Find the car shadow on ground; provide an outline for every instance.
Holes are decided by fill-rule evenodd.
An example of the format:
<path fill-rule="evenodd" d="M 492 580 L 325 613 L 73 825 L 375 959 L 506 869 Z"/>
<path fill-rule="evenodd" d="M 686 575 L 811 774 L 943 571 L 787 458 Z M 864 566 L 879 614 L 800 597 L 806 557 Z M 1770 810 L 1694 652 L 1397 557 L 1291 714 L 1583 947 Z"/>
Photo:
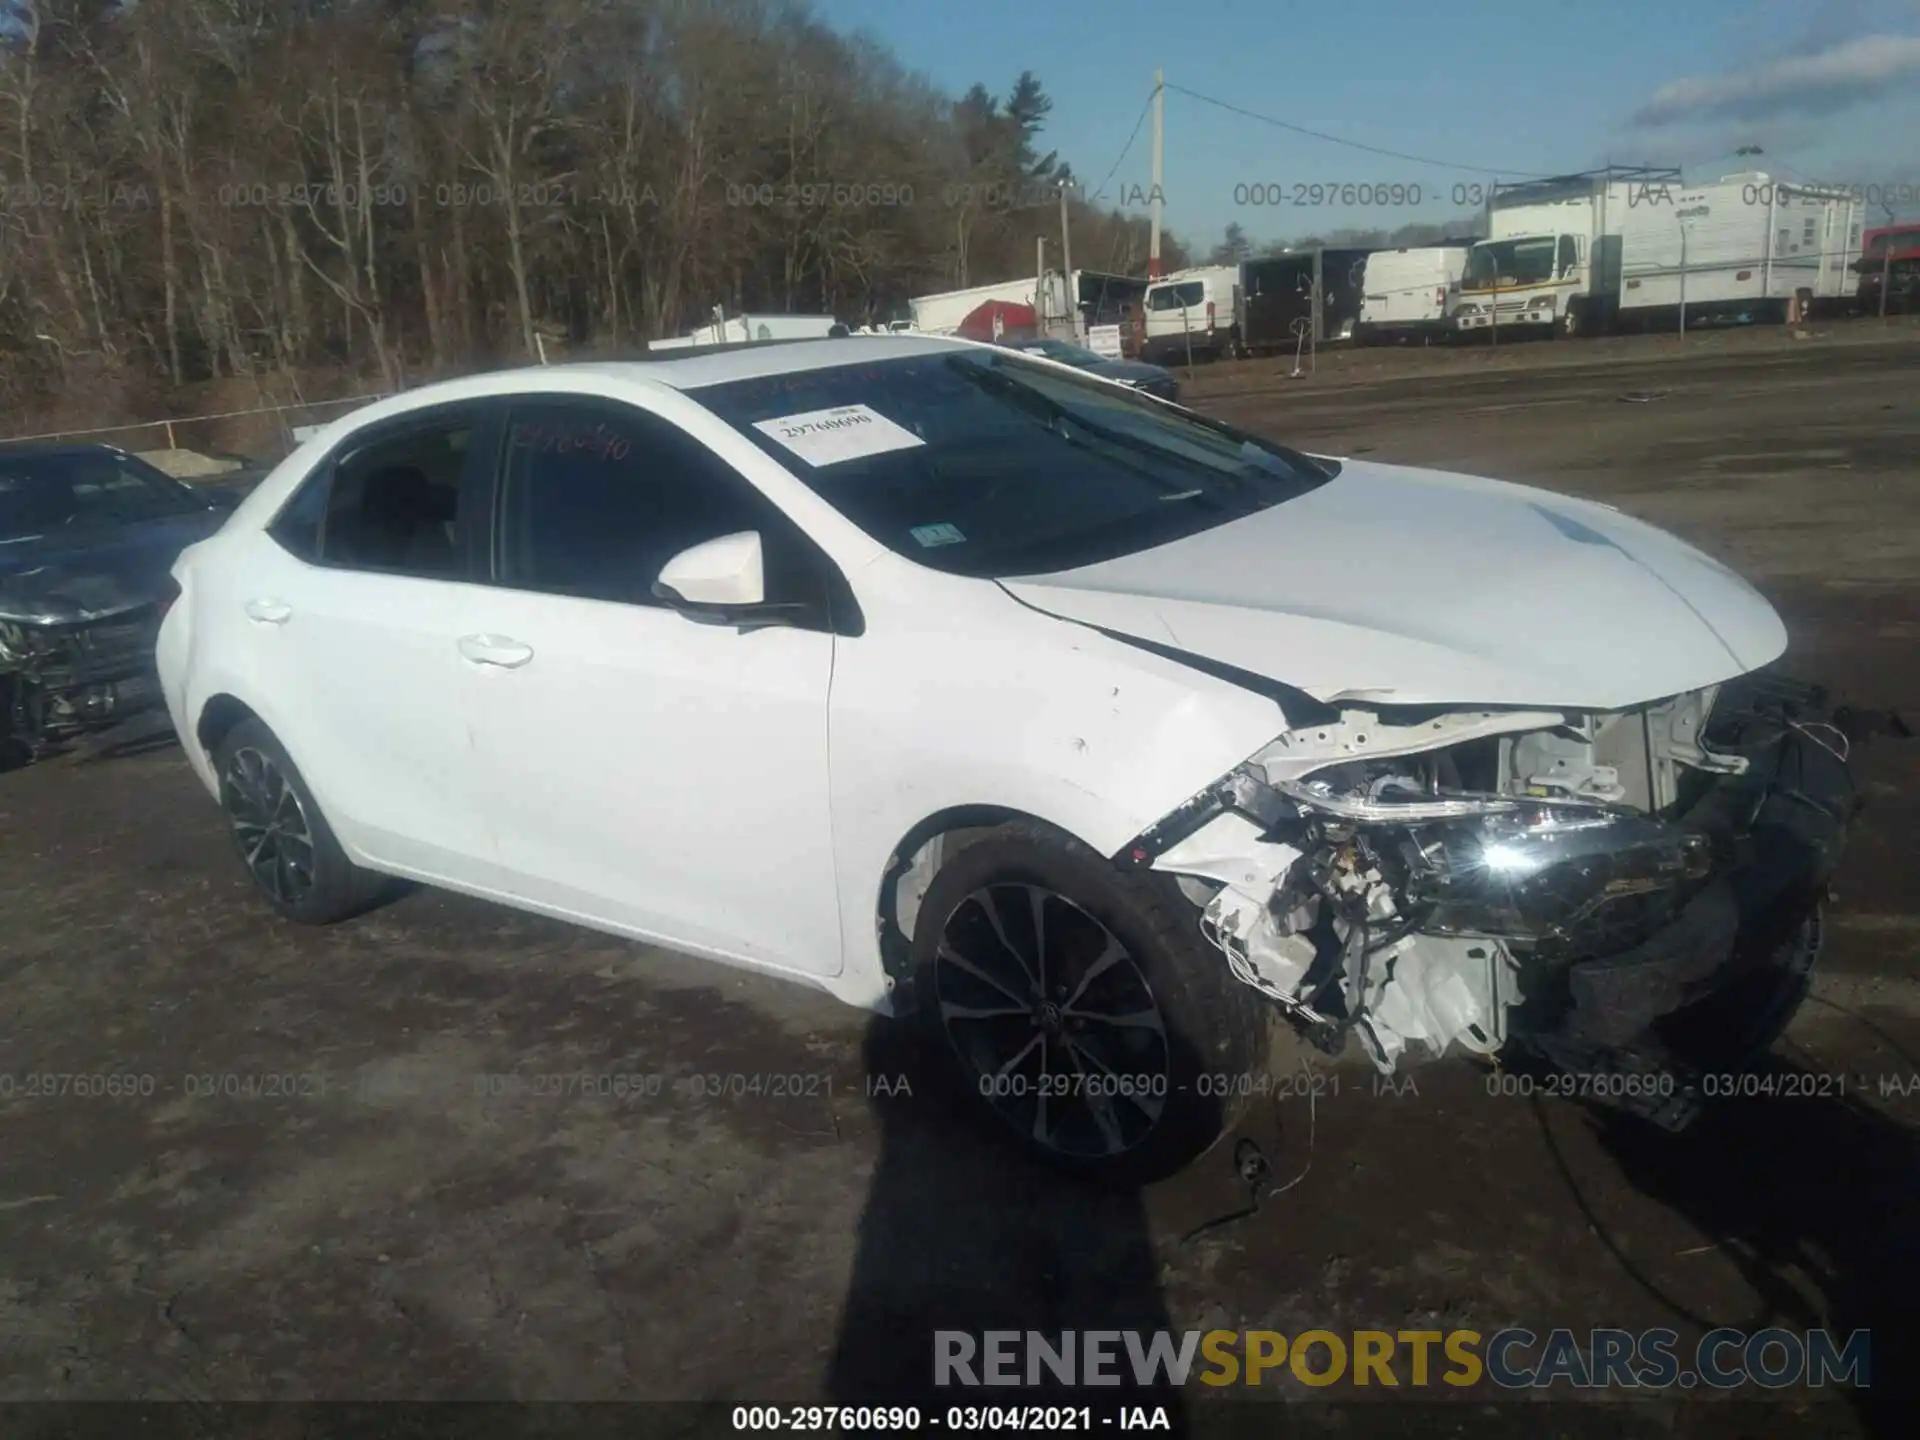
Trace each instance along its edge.
<path fill-rule="evenodd" d="M 1836 1077 L 1817 1076 L 1789 1060 L 1772 1059 L 1754 1071 L 1766 1093 L 1715 1103 L 1683 1134 L 1669 1135 L 1626 1117 L 1606 1116 L 1595 1121 L 1603 1143 L 1634 1187 L 1683 1215 L 1734 1265 L 1757 1300 L 1747 1314 L 1698 1314 L 1679 1296 L 1638 1275 L 1631 1259 L 1616 1251 L 1636 1278 L 1688 1323 L 1704 1328 L 1827 1330 L 1841 1343 L 1856 1329 L 1871 1332 L 1870 1384 L 1845 1390 L 1865 1433 L 1875 1436 L 1913 1435 L 1920 1385 L 1910 1366 L 1920 1347 L 1915 1298 L 1920 1297 L 1920 1137 L 1857 1094 L 1873 1077 L 1850 1077 L 1842 1094 Z"/>
<path fill-rule="evenodd" d="M 935 1383 L 936 1332 L 1038 1331 L 1056 1345 L 1062 1331 L 1171 1331 L 1142 1197 L 1139 1189 L 1093 1185 L 1033 1163 L 941 1086 L 907 1024 L 877 1018 L 867 1029 L 864 1059 L 881 1136 L 880 1150 L 859 1225 L 854 1265 L 826 1386 L 835 1405 L 916 1405 L 925 1416 L 943 1415 L 950 1406 L 1031 1405 L 1164 1406 L 1175 1431 L 1186 1429 L 1178 1388 L 1136 1386 L 1123 1349 L 1115 1343 L 1121 1384 L 1093 1390 L 1051 1384 L 970 1388 Z"/>

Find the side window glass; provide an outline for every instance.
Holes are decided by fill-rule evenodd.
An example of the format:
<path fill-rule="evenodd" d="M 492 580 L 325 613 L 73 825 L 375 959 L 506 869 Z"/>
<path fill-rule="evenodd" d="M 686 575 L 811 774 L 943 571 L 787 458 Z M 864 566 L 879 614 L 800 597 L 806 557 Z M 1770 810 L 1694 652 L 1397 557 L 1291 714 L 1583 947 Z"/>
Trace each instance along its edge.
<path fill-rule="evenodd" d="M 461 477 L 476 430 L 475 417 L 465 414 L 384 436 L 342 453 L 335 461 L 321 537 L 320 556 L 326 564 L 432 578 L 459 579 L 466 576 L 459 540 Z"/>
<path fill-rule="evenodd" d="M 1560 238 L 1557 271 L 1559 276 L 1563 277 L 1570 273 L 1578 264 L 1578 254 L 1575 238 L 1571 235 L 1563 234 Z"/>
<path fill-rule="evenodd" d="M 502 583 L 520 588 L 635 605 L 660 605 L 651 588 L 666 563 L 685 548 L 750 529 L 761 533 L 768 602 L 820 604 L 825 600 L 824 561 L 816 561 L 790 522 L 726 462 L 675 425 L 637 410 L 610 404 L 533 403 L 513 407 L 509 420 L 503 505 Z"/>
<path fill-rule="evenodd" d="M 301 486 L 284 505 L 268 528 L 270 537 L 296 558 L 310 563 L 319 560 L 322 527 L 327 511 L 333 467 L 330 462 L 323 461 L 303 482 Z"/>

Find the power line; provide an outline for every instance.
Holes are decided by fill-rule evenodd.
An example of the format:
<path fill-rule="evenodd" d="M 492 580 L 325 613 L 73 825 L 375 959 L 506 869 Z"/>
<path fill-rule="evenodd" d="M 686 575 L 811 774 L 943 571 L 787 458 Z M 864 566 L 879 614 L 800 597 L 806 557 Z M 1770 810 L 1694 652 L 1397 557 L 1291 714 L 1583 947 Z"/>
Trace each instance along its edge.
<path fill-rule="evenodd" d="M 1328 143 L 1408 162 L 1499 177 L 1503 175 L 1517 179 L 1550 178 L 1541 173 L 1463 164 L 1410 154 L 1347 139 L 1256 112 L 1200 93 L 1179 85 L 1168 83 L 1165 88 L 1232 113 Z"/>
<path fill-rule="evenodd" d="M 1104 191 L 1107 184 L 1125 161 L 1138 137 L 1142 125 L 1153 103 L 1154 92 L 1150 91 L 1126 143 L 1119 156 L 1094 191 L 1088 195 L 1088 204 L 1095 202 Z"/>

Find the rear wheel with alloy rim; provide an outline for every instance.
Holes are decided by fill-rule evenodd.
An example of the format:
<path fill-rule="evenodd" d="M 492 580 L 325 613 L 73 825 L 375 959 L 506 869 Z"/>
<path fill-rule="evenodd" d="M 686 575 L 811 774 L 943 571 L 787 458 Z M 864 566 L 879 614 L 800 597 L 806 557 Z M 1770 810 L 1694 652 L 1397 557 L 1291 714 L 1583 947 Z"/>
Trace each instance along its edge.
<path fill-rule="evenodd" d="M 992 832 L 956 854 L 934 879 L 915 923 L 915 995 L 926 1043 L 942 1055 L 952 1080 L 991 1125 L 1043 1161 L 1096 1176 L 1131 1181 L 1172 1173 L 1212 1145 L 1236 1117 L 1266 1059 L 1268 1008 L 1256 993 L 1232 978 L 1224 958 L 1201 938 L 1193 906 L 1164 874 L 1124 871 L 1045 826 L 1017 823 Z"/>
<path fill-rule="evenodd" d="M 238 724 L 223 738 L 214 755 L 220 802 L 227 816 L 231 838 L 252 882 L 277 912 L 290 919 L 313 924 L 330 923 L 366 909 L 380 898 L 388 884 L 383 877 L 355 866 L 347 858 L 299 772 L 276 737 L 256 718 Z"/>

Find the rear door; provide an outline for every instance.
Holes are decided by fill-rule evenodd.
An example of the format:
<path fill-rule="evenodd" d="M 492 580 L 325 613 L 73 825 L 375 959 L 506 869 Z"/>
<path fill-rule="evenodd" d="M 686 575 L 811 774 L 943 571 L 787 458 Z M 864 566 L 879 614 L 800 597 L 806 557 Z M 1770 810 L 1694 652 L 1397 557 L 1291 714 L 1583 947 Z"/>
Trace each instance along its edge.
<path fill-rule="evenodd" d="M 230 628 L 259 707 L 309 783 L 329 820 L 348 848 L 388 869 L 485 888 L 492 856 L 457 695 L 457 644 L 476 593 L 476 557 L 484 554 L 485 478 L 499 431 L 480 407 L 438 407 L 356 434 L 316 470 L 265 531 L 253 537 L 229 602 L 241 612 Z"/>

